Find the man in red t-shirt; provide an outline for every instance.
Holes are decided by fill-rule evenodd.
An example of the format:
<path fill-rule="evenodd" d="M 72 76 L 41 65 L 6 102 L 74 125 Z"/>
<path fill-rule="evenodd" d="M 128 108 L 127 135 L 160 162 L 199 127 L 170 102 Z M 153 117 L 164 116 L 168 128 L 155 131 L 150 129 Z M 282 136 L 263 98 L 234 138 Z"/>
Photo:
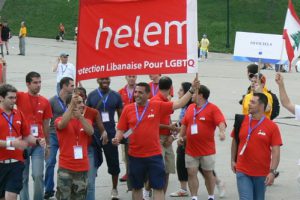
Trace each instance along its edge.
<path fill-rule="evenodd" d="M 264 112 L 268 104 L 268 98 L 262 93 L 254 93 L 249 105 L 249 111 L 250 115 L 245 115 L 237 136 L 234 130 L 232 131 L 231 136 L 233 139 L 231 149 L 231 166 L 234 173 L 236 173 L 239 197 L 245 199 L 252 199 L 256 200 L 265 199 L 265 187 L 273 184 L 280 158 L 280 147 L 282 144 L 281 136 L 277 125 L 265 116 Z"/>
<path fill-rule="evenodd" d="M 210 91 L 205 85 L 201 85 L 198 91 L 198 95 L 193 95 L 193 102 L 195 102 L 188 107 L 184 117 L 183 117 L 180 135 L 179 142 L 183 143 L 184 139 L 182 138 L 186 137 L 185 156 L 185 163 L 188 170 L 188 181 L 191 194 L 193 200 L 197 200 L 197 195 L 199 184 L 197 176 L 199 164 L 202 169 L 208 194 L 208 200 L 214 200 L 214 189 L 216 180 L 213 174 L 213 172 L 215 165 L 215 156 L 216 152 L 215 147 L 215 141 L 214 136 L 216 127 L 219 127 L 219 137 L 222 142 L 225 138 L 225 134 L 226 124 L 224 116 L 218 107 L 208 101 Z"/>
<path fill-rule="evenodd" d="M 164 199 L 164 193 L 163 189 L 165 184 L 165 173 L 159 137 L 160 116 L 167 115 L 173 113 L 173 110 L 183 107 L 190 99 L 194 90 L 199 83 L 199 81 L 195 79 L 192 87 L 182 98 L 175 102 L 166 102 L 148 101 L 150 93 L 150 86 L 146 83 L 138 83 L 134 92 L 135 103 L 125 107 L 122 113 L 117 127 L 118 129 L 115 138 L 112 140 L 113 144 L 117 145 L 123 137 L 129 137 L 129 178 L 132 185 L 132 198 L 135 200 L 139 200 L 143 198 L 142 189 L 144 185 L 144 181 L 147 175 L 149 179 L 150 186 L 154 189 L 154 199 Z"/>
<path fill-rule="evenodd" d="M 29 126 L 31 135 L 37 138 L 45 139 L 48 146 L 49 144 L 49 123 L 52 116 L 52 112 L 50 104 L 48 100 L 44 97 L 39 94 L 41 87 L 41 77 L 39 73 L 35 72 L 29 72 L 26 76 L 26 85 L 28 89 L 28 92 L 18 92 L 16 104 L 18 109 L 21 110 L 24 115 Z M 31 199 L 29 196 L 29 188 L 28 184 L 29 180 L 29 174 L 30 160 L 32 163 L 32 175 L 34 187 L 34 191 L 33 200 L 38 200 L 43 198 L 44 190 L 44 170 L 45 150 L 40 146 L 31 146 L 26 149 L 27 155 L 25 162 L 25 167 L 23 175 L 23 188 L 20 194 L 20 200 L 27 200 Z"/>
<path fill-rule="evenodd" d="M 16 94 L 17 90 L 13 86 L 6 84 L 0 86 L 0 131 L 0 195 L 0 199 L 4 198 L 6 199 L 17 200 L 17 196 L 21 190 L 23 185 L 23 175 L 24 165 L 23 150 L 28 146 L 28 142 L 31 145 L 38 145 L 45 146 L 45 139 L 36 138 L 30 134 L 29 128 L 24 116 L 21 111 L 13 108 L 16 102 L 17 95 Z"/>
<path fill-rule="evenodd" d="M 150 83 L 149 81 L 149 84 L 151 92 L 149 96 L 149 100 L 150 99 L 158 93 L 159 89 L 159 81 L 161 77 L 161 74 L 151 74 L 153 75 L 149 75 L 149 77 L 151 81 Z M 174 95 L 173 87 L 171 87 L 170 94 L 171 97 L 175 96 Z"/>
<path fill-rule="evenodd" d="M 82 97 L 75 95 L 71 96 L 71 95 L 66 98 L 66 103 L 68 107 L 66 112 L 64 113 L 62 117 L 58 117 L 55 121 L 55 125 L 57 130 L 57 135 L 60 149 L 59 162 L 59 168 L 57 174 L 57 186 L 56 199 L 76 199 L 85 200 L 87 195 L 88 173 L 89 168 L 88 151 L 88 147 L 89 137 L 93 134 L 94 130 L 91 121 L 84 118 L 83 113 L 85 105 L 84 105 Z"/>
<path fill-rule="evenodd" d="M 137 76 L 135 75 L 128 75 L 130 76 L 125 76 L 127 83 L 124 87 L 119 90 L 118 92 L 122 98 L 123 106 L 124 107 L 129 104 L 134 102 L 134 98 L 133 96 L 136 85 Z M 128 167 L 128 145 L 127 141 L 124 141 L 124 145 L 122 145 L 123 159 L 125 163 L 126 170 L 126 174 L 122 176 L 119 180 L 122 182 L 123 182 L 127 181 Z M 131 190 L 131 187 L 129 182 L 127 182 L 128 190 Z"/>
<path fill-rule="evenodd" d="M 164 188 L 164 192 L 166 192 L 168 186 L 169 176 L 170 173 L 175 174 L 175 155 L 172 146 L 172 144 L 174 140 L 176 135 L 179 131 L 180 129 L 176 127 L 176 125 L 171 123 L 171 115 L 166 115 L 164 116 L 160 116 L 160 128 L 159 132 L 160 138 L 160 142 L 162 150 L 162 154 L 165 166 L 166 176 L 165 175 L 166 181 L 165 179 L 166 183 Z M 151 101 L 169 102 L 170 91 L 172 87 L 172 80 L 168 77 L 165 76 L 160 78 L 158 86 L 159 86 L 159 90 L 157 94 L 153 97 L 152 96 Z"/>

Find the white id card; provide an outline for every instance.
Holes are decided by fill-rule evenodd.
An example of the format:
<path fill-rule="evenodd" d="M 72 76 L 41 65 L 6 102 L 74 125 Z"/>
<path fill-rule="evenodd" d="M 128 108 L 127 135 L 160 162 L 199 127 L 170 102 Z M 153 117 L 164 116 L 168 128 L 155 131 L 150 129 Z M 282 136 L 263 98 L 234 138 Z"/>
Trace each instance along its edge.
<path fill-rule="evenodd" d="M 123 136 L 124 136 L 125 140 L 126 139 L 134 132 L 132 131 L 134 130 L 130 129 L 126 131 Z"/>
<path fill-rule="evenodd" d="M 38 137 L 38 125 L 36 124 L 31 124 L 30 129 L 31 135 L 35 136 L 33 137 Z"/>
<path fill-rule="evenodd" d="M 16 138 L 14 137 L 7 137 L 6 140 L 10 142 L 14 141 Z M 15 150 L 15 147 L 6 147 L 7 150 Z"/>
<path fill-rule="evenodd" d="M 102 121 L 105 122 L 109 122 L 109 113 L 107 112 L 103 112 L 101 113 L 102 117 Z"/>
<path fill-rule="evenodd" d="M 191 133 L 192 135 L 197 134 L 198 134 L 198 129 L 197 124 L 192 124 L 191 127 Z"/>
<path fill-rule="evenodd" d="M 241 150 L 239 155 L 243 155 L 244 152 L 247 146 L 247 144 L 246 142 L 242 148 L 242 150 Z"/>
<path fill-rule="evenodd" d="M 83 151 L 82 146 L 73 146 L 74 150 L 74 159 L 83 159 Z"/>

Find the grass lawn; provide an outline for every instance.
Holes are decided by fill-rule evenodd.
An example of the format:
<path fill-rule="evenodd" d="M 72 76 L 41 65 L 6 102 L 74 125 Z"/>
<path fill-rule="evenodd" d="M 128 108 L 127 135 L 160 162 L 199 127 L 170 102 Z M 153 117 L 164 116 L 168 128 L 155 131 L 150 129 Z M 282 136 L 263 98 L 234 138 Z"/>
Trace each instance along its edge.
<path fill-rule="evenodd" d="M 206 32 L 211 43 L 210 51 L 217 52 L 232 52 L 234 46 L 235 32 L 239 31 L 258 32 L 263 33 L 282 34 L 287 7 L 288 0 L 230 0 L 230 48 L 226 49 L 227 17 L 227 0 L 198 0 L 199 34 L 199 39 Z M 2 20 L 8 20 L 11 29 L 14 35 L 18 34 L 21 20 L 26 20 L 29 36 L 35 37 L 54 38 L 57 34 L 60 21 L 65 25 L 66 33 L 66 39 L 73 39 L 74 33 L 74 28 L 77 24 L 78 12 L 78 0 L 7 0 L 0 14 Z M 300 1 L 293 0 L 295 8 L 300 17 Z"/>

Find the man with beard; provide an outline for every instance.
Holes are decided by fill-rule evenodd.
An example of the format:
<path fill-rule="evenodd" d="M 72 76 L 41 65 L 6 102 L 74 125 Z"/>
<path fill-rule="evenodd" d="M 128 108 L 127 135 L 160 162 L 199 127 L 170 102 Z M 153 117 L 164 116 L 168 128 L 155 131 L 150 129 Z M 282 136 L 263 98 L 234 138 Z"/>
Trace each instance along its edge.
<path fill-rule="evenodd" d="M 47 146 L 49 143 L 49 122 L 52 115 L 51 107 L 49 101 L 44 97 L 39 94 L 41 87 L 41 77 L 39 73 L 35 72 L 29 72 L 26 76 L 26 85 L 28 89 L 28 92 L 18 92 L 16 104 L 18 109 L 22 111 L 30 128 L 30 134 L 36 138 L 42 139 L 46 140 Z M 34 193 L 33 200 L 39 200 L 43 198 L 43 194 L 44 162 L 45 156 L 44 148 L 38 145 L 34 146 L 31 146 L 26 149 L 27 155 L 25 162 L 25 168 L 23 174 L 23 188 L 20 194 L 20 200 L 29 200 L 29 188 L 28 184 L 29 180 L 29 173 L 30 161 L 32 164 L 32 176 L 34 183 Z"/>
<path fill-rule="evenodd" d="M 60 90 L 59 95 L 56 95 L 49 99 L 50 103 L 53 115 L 53 116 L 50 121 L 50 131 L 49 145 L 47 149 L 46 150 L 46 160 L 45 183 L 45 192 L 44 199 L 48 199 L 54 196 L 54 170 L 56 163 L 56 158 L 57 152 L 59 148 L 56 131 L 54 124 L 55 120 L 59 117 L 63 115 L 63 114 L 67 109 L 66 104 L 66 100 L 67 96 L 73 93 L 74 87 L 74 83 L 73 79 L 68 77 L 65 77 L 61 79 L 60 84 Z"/>
<path fill-rule="evenodd" d="M 117 92 L 110 89 L 110 78 L 109 77 L 105 78 L 98 78 L 97 81 L 100 87 L 91 92 L 88 96 L 86 105 L 93 108 L 97 109 L 101 115 L 103 124 L 108 135 L 109 142 L 105 145 L 102 146 L 106 160 L 108 168 L 108 173 L 112 175 L 112 184 L 111 199 L 119 199 L 118 194 L 117 188 L 118 182 L 118 176 L 120 172 L 118 148 L 111 143 L 112 138 L 114 138 L 116 133 L 114 116 L 116 111 L 119 118 L 122 112 L 123 105 L 121 97 Z M 100 133 L 96 126 L 95 129 L 95 135 L 100 141 Z M 101 151 L 97 153 L 102 153 Z M 97 171 L 97 169 L 94 170 Z"/>
<path fill-rule="evenodd" d="M 13 200 L 17 200 L 17 196 L 22 188 L 22 177 L 24 166 L 23 150 L 27 147 L 29 143 L 34 146 L 39 146 L 45 147 L 45 139 L 37 138 L 30 134 L 30 131 L 24 115 L 20 110 L 14 109 L 14 106 L 16 102 L 17 94 L 17 90 L 13 86 L 6 84 L 0 86 L 0 114 L 1 112 L 0 121 L 0 188 L 0 199 Z"/>

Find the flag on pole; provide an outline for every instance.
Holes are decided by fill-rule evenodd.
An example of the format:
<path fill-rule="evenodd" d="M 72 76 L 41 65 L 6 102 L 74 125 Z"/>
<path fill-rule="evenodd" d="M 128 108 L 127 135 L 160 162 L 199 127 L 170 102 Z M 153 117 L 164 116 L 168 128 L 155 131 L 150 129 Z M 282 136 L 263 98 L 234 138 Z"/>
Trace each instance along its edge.
<path fill-rule="evenodd" d="M 288 8 L 286 16 L 283 34 L 283 38 L 285 39 L 285 45 L 288 58 L 288 59 L 290 63 L 290 69 L 291 67 L 291 66 L 299 56 L 300 54 L 300 21 L 299 17 L 298 17 L 291 0 L 289 0 Z"/>

